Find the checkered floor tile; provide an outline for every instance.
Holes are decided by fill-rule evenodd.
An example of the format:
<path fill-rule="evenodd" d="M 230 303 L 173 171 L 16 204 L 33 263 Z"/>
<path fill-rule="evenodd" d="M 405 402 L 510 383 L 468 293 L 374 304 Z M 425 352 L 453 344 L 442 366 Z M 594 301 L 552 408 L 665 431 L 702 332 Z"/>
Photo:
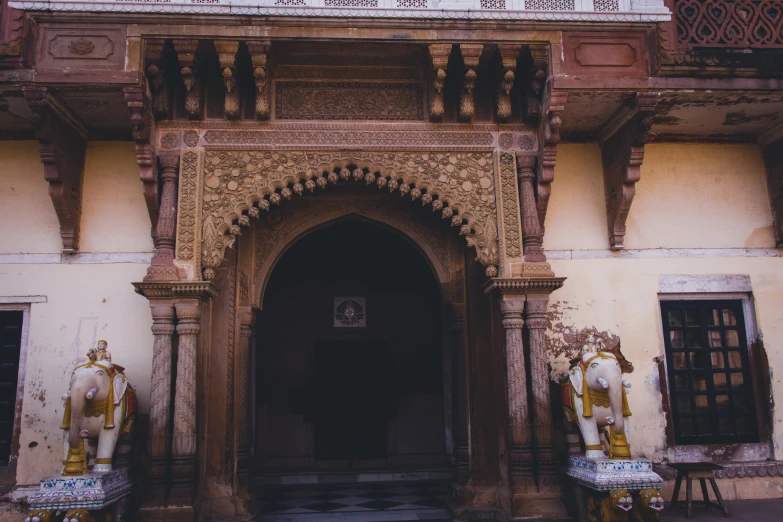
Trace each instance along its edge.
<path fill-rule="evenodd" d="M 448 492 L 445 484 L 441 483 L 419 482 L 421 483 L 397 483 L 308 486 L 265 488 L 261 498 L 261 514 L 301 514 L 397 511 L 409 510 L 417 512 L 430 509 L 440 510 L 445 507 Z"/>

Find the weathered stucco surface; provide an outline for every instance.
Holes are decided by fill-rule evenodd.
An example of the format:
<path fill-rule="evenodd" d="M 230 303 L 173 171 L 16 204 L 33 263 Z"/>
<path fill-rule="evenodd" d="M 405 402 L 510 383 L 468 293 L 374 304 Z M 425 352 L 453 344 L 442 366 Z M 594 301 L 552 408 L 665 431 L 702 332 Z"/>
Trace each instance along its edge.
<path fill-rule="evenodd" d="M 38 151 L 38 143 L 34 141 L 0 141 L 0 239 L 0 253 L 48 253 L 59 252 L 62 248 L 59 232 L 59 223 L 48 192 L 48 184 L 44 178 L 43 169 Z"/>
<path fill-rule="evenodd" d="M 70 370 L 99 339 L 107 339 L 114 360 L 127 368 L 128 378 L 137 391 L 142 413 L 148 411 L 152 348 L 151 319 L 147 300 L 134 292 L 130 282 L 142 280 L 148 265 L 143 254 L 137 262 L 121 262 L 123 257 L 99 256 L 86 259 L 78 255 L 74 258 L 43 256 L 18 256 L 13 259 L 0 259 L 0 296 L 12 301 L 14 296 L 46 296 L 46 302 L 31 304 L 29 337 L 17 479 L 18 485 L 29 485 L 58 470 L 62 456 L 62 432 L 59 428 L 63 410 L 62 394 L 67 390 Z M 108 253 L 147 253 L 147 259 L 152 248 L 148 215 L 143 198 L 132 143 L 91 143 L 88 149 L 85 171 L 81 236 L 82 251 Z M 36 142 L 6 142 L 0 142 L 0 254 L 59 254 L 62 247 L 57 220 L 43 175 Z"/>

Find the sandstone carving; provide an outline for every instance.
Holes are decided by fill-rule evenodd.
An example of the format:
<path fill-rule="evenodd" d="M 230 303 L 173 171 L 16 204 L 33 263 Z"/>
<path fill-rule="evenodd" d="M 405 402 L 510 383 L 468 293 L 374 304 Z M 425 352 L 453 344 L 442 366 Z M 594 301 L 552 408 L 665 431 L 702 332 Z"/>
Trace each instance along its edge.
<path fill-rule="evenodd" d="M 201 261 L 205 278 L 214 277 L 214 269 L 220 264 L 226 248 L 234 245 L 235 237 L 241 233 L 241 216 L 250 214 L 251 206 L 264 211 L 298 194 L 290 188 L 309 180 L 326 178 L 327 183 L 367 181 L 386 177 L 385 187 L 392 191 L 396 189 L 404 196 L 422 200 L 425 205 L 440 200 L 441 214 L 450 208 L 451 223 L 476 251 L 478 260 L 487 267 L 487 274 L 493 278 L 497 273 L 498 256 L 497 217 L 493 157 L 491 153 L 325 153 L 258 151 L 207 151 L 204 160 L 204 183 L 202 201 Z"/>

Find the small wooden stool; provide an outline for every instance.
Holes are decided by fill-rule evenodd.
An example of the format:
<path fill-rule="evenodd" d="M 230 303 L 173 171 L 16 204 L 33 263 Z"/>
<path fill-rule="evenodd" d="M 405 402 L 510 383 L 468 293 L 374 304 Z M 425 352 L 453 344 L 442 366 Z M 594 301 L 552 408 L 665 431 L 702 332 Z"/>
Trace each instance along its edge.
<path fill-rule="evenodd" d="M 724 469 L 723 467 L 714 463 L 698 462 L 693 463 L 687 463 L 667 464 L 668 467 L 677 470 L 677 477 L 671 503 L 671 508 L 679 507 L 679 495 L 683 476 L 686 480 L 686 498 L 687 506 L 686 517 L 692 518 L 692 479 L 698 478 L 700 482 L 705 506 L 708 509 L 713 506 L 721 510 L 726 518 L 729 516 L 718 487 L 714 477 L 714 470 Z M 710 482 L 715 496 L 717 500 L 717 504 L 710 501 L 706 481 L 708 478 Z"/>

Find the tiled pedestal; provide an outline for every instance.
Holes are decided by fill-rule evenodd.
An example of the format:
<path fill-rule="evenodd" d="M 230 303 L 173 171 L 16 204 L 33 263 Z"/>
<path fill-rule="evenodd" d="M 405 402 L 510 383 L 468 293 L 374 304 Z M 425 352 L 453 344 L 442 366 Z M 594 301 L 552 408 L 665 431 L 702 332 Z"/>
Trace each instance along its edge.
<path fill-rule="evenodd" d="M 128 468 L 121 468 L 109 472 L 99 473 L 90 473 L 86 475 L 73 477 L 57 476 L 41 480 L 39 492 L 31 496 L 28 501 L 33 511 L 45 510 L 63 514 L 72 509 L 84 509 L 90 511 L 98 511 L 105 510 L 112 513 L 112 522 L 122 522 L 126 519 L 127 503 L 133 485 Z"/>
<path fill-rule="evenodd" d="M 649 489 L 655 489 L 660 490 L 663 479 L 652 470 L 652 461 L 641 459 L 615 460 L 605 459 L 590 459 L 578 456 L 570 456 L 566 475 L 573 480 L 574 501 L 578 512 L 578 521 L 583 522 L 588 521 L 588 499 L 592 497 L 593 505 L 597 504 L 613 490 L 627 490 L 633 497 L 634 510 L 641 498 L 633 492 Z"/>

